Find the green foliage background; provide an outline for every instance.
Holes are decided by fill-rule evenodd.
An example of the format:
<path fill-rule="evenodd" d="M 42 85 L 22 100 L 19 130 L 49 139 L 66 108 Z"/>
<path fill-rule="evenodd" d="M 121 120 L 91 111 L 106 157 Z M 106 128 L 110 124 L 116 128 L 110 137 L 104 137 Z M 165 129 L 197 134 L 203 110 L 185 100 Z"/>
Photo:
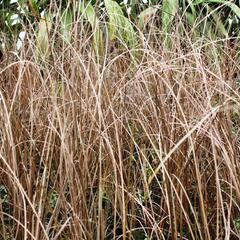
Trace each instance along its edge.
<path fill-rule="evenodd" d="M 197 38 L 204 34 L 212 39 L 216 38 L 231 37 L 239 37 L 240 27 L 240 9 L 239 7 L 240 1 L 210 0 L 165 0 L 159 1 L 155 0 L 141 1 L 143 0 L 113 1 L 107 0 L 81 1 L 73 1 L 30 0 L 26 1 L 22 0 L 17 1 L 3 0 L 0 3 L 0 26 L 1 32 L 0 39 L 2 47 L 9 48 L 15 47 L 18 36 L 21 31 L 25 31 L 26 27 L 31 24 L 37 32 L 42 25 L 41 19 L 48 15 L 48 21 L 54 22 L 54 12 L 60 11 L 63 18 L 62 31 L 69 36 L 65 36 L 70 43 L 71 22 L 73 23 L 76 19 L 77 13 L 81 12 L 82 16 L 90 22 L 93 29 L 95 26 L 94 21 L 97 20 L 96 26 L 98 31 L 94 36 L 95 49 L 100 50 L 98 44 L 101 47 L 103 37 L 102 28 L 98 19 L 101 15 L 101 20 L 108 21 L 109 25 L 109 35 L 111 39 L 117 37 L 123 40 L 131 48 L 136 47 L 136 35 L 138 29 L 142 30 L 149 17 L 153 16 L 157 19 L 156 26 L 166 34 L 166 38 L 168 45 L 170 40 L 173 26 L 177 18 L 181 20 L 184 27 L 194 29 L 194 33 Z M 4 41 L 4 39 L 10 39 L 10 41 Z M 122 30 L 116 32 L 117 28 Z"/>

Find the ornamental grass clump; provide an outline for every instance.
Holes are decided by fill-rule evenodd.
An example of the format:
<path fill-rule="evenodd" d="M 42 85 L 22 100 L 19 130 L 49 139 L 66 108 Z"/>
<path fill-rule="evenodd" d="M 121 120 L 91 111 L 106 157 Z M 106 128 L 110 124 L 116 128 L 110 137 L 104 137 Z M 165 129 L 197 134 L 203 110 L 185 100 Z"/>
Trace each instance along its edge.
<path fill-rule="evenodd" d="M 66 6 L 65 11 L 53 4 L 38 21 L 24 25 L 26 32 L 21 48 L 17 50 L 6 42 L 4 56 L 0 66 L 0 239 L 87 239 L 199 239 L 203 240 L 220 239 L 239 239 L 240 200 L 239 131 L 240 116 L 239 65 L 239 39 L 229 35 L 221 35 L 211 19 L 211 25 L 207 17 L 197 18 L 189 25 L 177 6 L 163 30 L 162 20 L 162 6 L 156 4 L 138 18 L 130 18 L 123 10 L 119 12 L 126 25 L 117 32 L 110 29 L 118 22 L 109 14 L 109 10 L 98 9 L 96 4 L 89 5 L 84 4 L 71 14 L 72 5 Z M 198 9 L 196 4 L 184 9 L 189 13 Z M 128 33 L 127 28 L 131 33 L 132 38 L 123 39 Z M 47 40 L 47 44 L 40 44 Z"/>

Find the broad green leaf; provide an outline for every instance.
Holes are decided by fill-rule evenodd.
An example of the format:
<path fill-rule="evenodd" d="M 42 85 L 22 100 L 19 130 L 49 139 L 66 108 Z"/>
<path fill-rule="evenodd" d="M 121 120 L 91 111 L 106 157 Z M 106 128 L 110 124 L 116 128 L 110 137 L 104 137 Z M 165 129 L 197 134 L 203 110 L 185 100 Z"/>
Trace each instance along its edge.
<path fill-rule="evenodd" d="M 193 3 L 193 0 L 187 0 L 188 4 L 187 8 L 188 7 L 190 7 L 192 14 L 196 19 L 196 11 L 195 7 Z"/>
<path fill-rule="evenodd" d="M 238 18 L 240 18 L 240 9 L 236 4 L 231 2 L 232 1 L 218 0 L 198 0 L 193 3 L 196 5 L 203 3 L 217 3 L 222 4 L 227 6 L 235 13 Z"/>
<path fill-rule="evenodd" d="M 119 27 L 124 28 L 122 21 L 123 22 L 124 15 L 122 10 L 120 6 L 115 2 L 111 0 L 104 0 L 105 4 L 109 17 L 109 34 L 110 40 L 114 40 L 117 36 L 118 35 L 117 33 L 119 29 L 119 31 L 123 30 L 118 28 L 121 28 Z"/>
<path fill-rule="evenodd" d="M 61 33 L 64 41 L 68 43 L 72 42 L 71 41 L 71 36 L 73 20 L 73 16 L 71 11 L 66 9 L 63 13 L 61 17 Z"/>
<path fill-rule="evenodd" d="M 157 7 L 148 7 L 148 8 L 142 11 L 138 16 L 137 27 L 138 25 L 139 29 L 143 29 L 145 25 L 149 22 L 150 18 L 155 15 L 158 9 Z"/>
<path fill-rule="evenodd" d="M 227 6 L 236 14 L 239 19 L 240 17 L 240 8 L 235 4 L 229 1 L 217 0 L 207 0 L 210 2 L 218 2 L 223 4 Z"/>
<path fill-rule="evenodd" d="M 85 19 L 89 22 L 93 30 L 93 37 L 94 47 L 96 52 L 98 56 L 102 54 L 103 50 L 103 34 L 100 28 L 100 22 L 98 18 L 95 13 L 94 7 L 92 6 L 90 2 L 89 3 L 85 3 L 83 0 L 81 3 L 80 1 L 80 11 Z"/>
<path fill-rule="evenodd" d="M 230 8 L 233 13 L 239 18 L 240 18 L 240 9 L 236 4 L 231 2 L 232 1 L 220 0 L 197 0 L 193 3 L 196 5 L 203 3 L 207 4 L 212 3 L 222 4 L 223 8 L 225 6 Z M 216 24 L 216 26 L 221 33 L 225 36 L 228 36 L 228 33 L 229 29 L 226 29 L 225 26 L 226 24 L 223 22 L 221 20 L 218 14 L 216 14 L 213 10 L 212 12 L 212 16 Z M 209 5 L 206 6 L 209 7 Z"/>
<path fill-rule="evenodd" d="M 194 15 L 188 12 L 185 13 L 186 19 L 187 19 L 189 24 L 191 25 L 189 26 L 193 26 L 196 19 L 195 19 Z"/>
<path fill-rule="evenodd" d="M 49 14 L 47 14 L 41 18 L 39 23 L 38 23 L 37 42 L 37 51 L 41 58 L 45 59 L 48 57 L 49 53 L 50 40 L 49 37 L 50 31 L 52 27 L 52 22 L 51 15 Z"/>
<path fill-rule="evenodd" d="M 190 26 L 193 26 L 196 21 L 197 17 L 197 15 L 199 16 L 199 14 L 197 14 L 196 7 L 194 6 L 193 1 L 194 0 L 187 0 L 186 2 L 186 6 L 184 5 L 185 8 L 183 10 L 183 16 L 185 16 L 188 22 L 189 25 L 190 23 Z M 189 9 L 190 7 L 191 11 L 189 13 Z"/>
<path fill-rule="evenodd" d="M 218 14 L 209 7 L 211 6 L 207 6 L 209 12 L 211 12 L 211 16 L 212 16 L 215 23 L 216 28 L 220 33 L 226 37 L 228 36 L 228 33 L 223 23 L 220 18 L 219 14 Z"/>
<path fill-rule="evenodd" d="M 125 17 L 121 8 L 118 4 L 117 2 L 110 0 L 104 0 L 105 4 L 109 17 L 109 34 L 110 40 L 112 40 L 118 37 L 119 38 L 128 45 L 131 49 L 136 47 L 138 43 L 137 36 L 129 19 Z"/>
<path fill-rule="evenodd" d="M 98 25 L 99 25 L 99 20 L 95 13 L 94 7 L 92 6 L 90 2 L 88 3 L 83 2 L 85 1 L 81 1 L 80 6 L 80 11 L 85 19 L 90 23 L 93 28 Z"/>
<path fill-rule="evenodd" d="M 162 5 L 162 29 L 165 33 L 169 33 L 171 24 L 173 20 L 175 15 L 177 12 L 179 8 L 179 4 L 178 0 L 163 0 Z"/>

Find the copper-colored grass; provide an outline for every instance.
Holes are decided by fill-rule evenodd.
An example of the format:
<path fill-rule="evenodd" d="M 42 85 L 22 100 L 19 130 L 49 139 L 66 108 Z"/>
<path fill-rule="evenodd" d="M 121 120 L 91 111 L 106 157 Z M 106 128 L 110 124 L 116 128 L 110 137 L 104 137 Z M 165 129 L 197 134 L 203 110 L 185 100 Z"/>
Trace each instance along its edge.
<path fill-rule="evenodd" d="M 34 40 L 30 32 L 21 51 L 16 55 L 10 52 L 0 66 L 0 229 L 0 239 L 87 239 L 176 239 L 239 239 L 240 205 L 240 192 L 239 139 L 240 99 L 236 76 L 239 74 L 239 61 L 236 50 L 230 40 L 212 41 L 206 39 L 202 41 L 192 40 L 191 36 L 175 33 L 171 49 L 163 46 L 159 43 L 161 32 L 157 37 L 154 32 L 146 37 L 143 49 L 144 57 L 137 67 L 132 64 L 128 49 L 124 49 L 120 43 L 106 42 L 106 51 L 100 60 L 95 56 L 90 35 L 75 27 L 73 35 L 73 41 L 71 45 L 64 43 L 61 38 L 54 35 L 52 40 L 55 44 L 47 61 L 40 61 L 37 56 Z"/>

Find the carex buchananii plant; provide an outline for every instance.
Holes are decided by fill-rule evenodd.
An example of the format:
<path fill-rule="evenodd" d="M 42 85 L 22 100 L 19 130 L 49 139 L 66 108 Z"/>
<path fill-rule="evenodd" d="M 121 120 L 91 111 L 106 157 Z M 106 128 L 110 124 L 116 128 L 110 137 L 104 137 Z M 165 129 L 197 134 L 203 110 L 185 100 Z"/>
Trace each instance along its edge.
<path fill-rule="evenodd" d="M 239 125 L 240 121 L 239 68 L 239 38 L 231 33 L 233 27 L 222 21 L 223 15 L 239 17 L 239 9 L 236 3 L 228 1 L 171 1 L 155 2 L 144 8 L 139 2 L 132 7 L 133 15 L 127 13 L 126 6 L 114 1 L 107 0 L 102 3 L 85 1 L 53 2 L 46 4 L 44 13 L 37 1 L 29 1 L 29 5 L 18 2 L 25 10 L 35 11 L 22 26 L 26 33 L 20 49 L 15 51 L 14 44 L 8 45 L 8 36 L 3 37 L 5 49 L 3 59 L 0 63 L 0 239 L 36 240 L 79 239 L 138 239 L 197 239 L 205 240 L 218 239 L 240 239 L 240 206 Z M 13 43 L 17 42 L 16 35 L 12 35 Z"/>

